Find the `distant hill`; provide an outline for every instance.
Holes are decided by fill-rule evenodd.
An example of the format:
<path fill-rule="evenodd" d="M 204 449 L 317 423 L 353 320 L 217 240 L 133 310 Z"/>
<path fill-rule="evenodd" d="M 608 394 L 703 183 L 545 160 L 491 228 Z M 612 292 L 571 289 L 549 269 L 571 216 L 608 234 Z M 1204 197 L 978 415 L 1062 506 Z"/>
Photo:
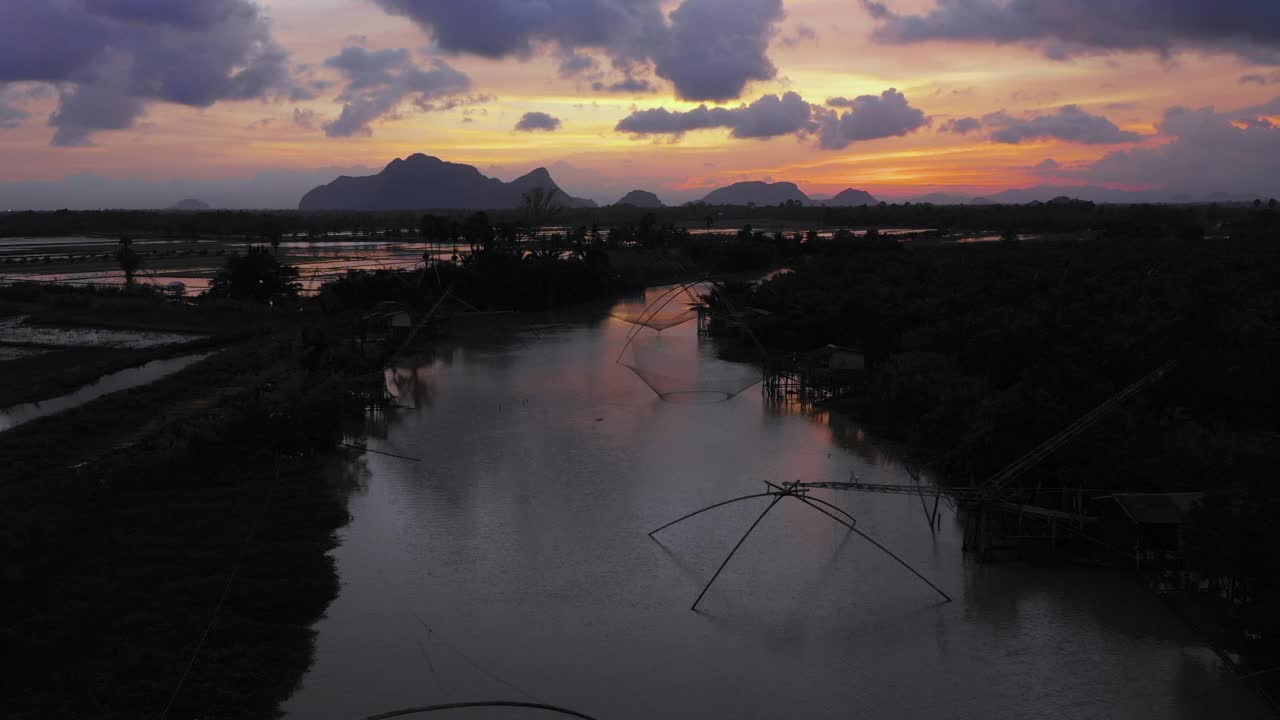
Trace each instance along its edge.
<path fill-rule="evenodd" d="M 965 196 L 945 193 L 932 193 L 910 199 L 914 203 L 921 203 L 937 205 L 955 205 L 974 204 L 973 199 Z"/>
<path fill-rule="evenodd" d="M 618 201 L 615 205 L 622 206 L 632 206 L 638 208 L 660 208 L 665 207 L 656 194 L 650 192 L 638 190 L 633 190 Z"/>
<path fill-rule="evenodd" d="M 183 211 L 204 211 L 212 209 L 211 205 L 198 199 L 192 199 L 188 198 L 180 201 L 169 207 L 168 210 Z"/>
<path fill-rule="evenodd" d="M 849 188 L 839 193 L 822 204 L 829 206 L 841 207 L 850 206 L 876 205 L 880 202 L 866 191 Z"/>
<path fill-rule="evenodd" d="M 509 209 L 521 207 L 523 194 L 537 187 L 560 190 L 545 168 L 539 168 L 508 183 L 484 176 L 474 166 L 451 163 L 423 154 L 415 154 L 407 158 L 393 160 L 380 174 L 361 177 L 342 176 L 307 193 L 299 204 L 299 210 L 348 210 L 352 211 L 490 209 Z M 557 199 L 564 207 L 596 207 L 594 201 L 573 198 L 560 191 Z"/>
<path fill-rule="evenodd" d="M 702 201 L 712 205 L 740 205 L 754 204 L 760 206 L 776 206 L 792 200 L 806 204 L 810 204 L 810 199 L 793 183 L 788 182 L 768 183 L 756 181 L 738 183 L 712 191 Z"/>

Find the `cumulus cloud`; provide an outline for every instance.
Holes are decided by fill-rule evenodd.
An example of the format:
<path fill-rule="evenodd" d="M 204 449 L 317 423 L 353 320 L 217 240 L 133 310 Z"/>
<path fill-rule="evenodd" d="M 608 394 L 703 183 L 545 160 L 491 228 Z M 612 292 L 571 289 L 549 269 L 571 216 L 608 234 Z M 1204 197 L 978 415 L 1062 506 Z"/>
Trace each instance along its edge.
<path fill-rule="evenodd" d="M 1257 63 L 1280 65 L 1280 4 L 1272 0 L 1150 0 L 937 0 L 933 8 L 921 14 L 898 14 L 881 1 L 861 0 L 865 8 L 879 24 L 872 37 L 885 43 L 912 43 L 936 40 L 1005 44 L 1016 43 L 1037 47 L 1053 59 L 1066 59 L 1079 54 L 1146 51 L 1168 56 L 1187 51 L 1235 55 Z"/>
<path fill-rule="evenodd" d="M 1280 196 L 1280 175 L 1276 174 L 1274 158 L 1280 157 L 1280 126 L 1271 120 L 1280 115 L 1280 96 L 1266 104 L 1232 112 L 1219 112 L 1211 107 L 1196 109 L 1177 107 L 1167 110 L 1158 126 L 1161 133 L 1171 138 L 1170 142 L 1154 148 L 1138 148 L 1110 153 L 1080 173 L 1081 179 L 1096 182 L 1162 188 L 1171 192 L 1200 195 L 1222 192 L 1247 196 Z"/>
<path fill-rule="evenodd" d="M 526 112 L 518 122 L 514 129 L 519 132 L 552 131 L 558 130 L 562 124 L 561 120 L 544 112 Z"/>
<path fill-rule="evenodd" d="M 733 137 L 763 139 L 796 133 L 812 132 L 816 127 L 812 121 L 813 107 L 795 92 L 789 92 L 781 97 L 772 94 L 763 96 L 752 103 L 734 108 L 708 108 L 705 104 L 687 112 L 671 111 L 663 108 L 635 111 L 617 124 L 616 130 L 636 135 L 667 135 L 678 137 L 690 131 L 718 128 L 729 128 Z"/>
<path fill-rule="evenodd" d="M 923 112 L 910 106 L 905 96 L 892 88 L 879 96 L 864 96 L 847 101 L 849 111 L 842 113 L 806 102 L 799 94 L 791 91 L 781 96 L 766 95 L 751 103 L 734 108 L 709 108 L 705 105 L 686 112 L 673 111 L 663 108 L 635 111 L 617 124 L 616 130 L 639 136 L 660 135 L 679 137 L 688 132 L 707 129 L 728 128 L 732 137 L 763 139 L 791 135 L 803 138 L 815 134 L 824 149 L 842 149 L 853 142 L 904 135 L 928 123 Z"/>
<path fill-rule="evenodd" d="M 257 99 L 275 96 L 305 97 L 306 93 L 291 77 L 287 53 L 272 40 L 267 20 L 253 0 L 48 0 L 40 2 L 0 2 L 0 83 L 30 81 L 56 84 L 60 93 L 60 105 L 50 118 L 55 145 L 88 145 L 96 131 L 133 127 L 149 103 L 160 101 L 204 108 L 220 101 Z"/>
<path fill-rule="evenodd" d="M 965 135 L 974 132 L 981 130 L 982 124 L 978 118 L 970 117 L 950 119 L 941 124 L 939 128 L 941 132 Z"/>
<path fill-rule="evenodd" d="M 1019 144 L 1026 141 L 1044 139 L 1052 139 L 1081 144 L 1114 144 L 1138 141 L 1143 137 L 1136 133 L 1122 130 L 1106 117 L 1091 114 L 1074 105 L 1066 105 L 1053 114 L 1016 117 L 1002 111 L 985 115 L 982 121 L 986 127 L 994 129 L 990 136 L 993 141 L 1006 144 Z"/>
<path fill-rule="evenodd" d="M 839 108 L 847 108 L 846 113 L 818 108 L 815 112 L 820 125 L 819 140 L 821 147 L 828 149 L 842 149 L 855 142 L 906 135 L 928 124 L 929 120 L 923 111 L 911 106 L 905 95 L 892 88 L 879 95 L 864 95 L 852 99 L 834 98 L 828 100 L 828 105 Z"/>
<path fill-rule="evenodd" d="M 412 19 L 430 35 L 438 48 L 446 53 L 468 53 L 490 58 L 530 58 L 540 47 L 551 47 L 561 55 L 561 72 L 571 75 L 592 69 L 596 63 L 583 51 L 601 51 L 630 79 L 635 64 L 651 65 L 656 75 L 673 83 L 679 97 L 692 100 L 723 101 L 740 97 L 749 82 L 776 78 L 777 70 L 767 55 L 768 45 L 784 15 L 781 0 L 684 0 L 666 17 L 660 0 L 542 0 L 536 3 L 519 0 L 473 0 L 469 2 L 443 2 L 439 0 L 375 0 L 385 11 Z M 602 91 L 618 85 L 597 80 Z"/>
<path fill-rule="evenodd" d="M 1062 165 L 1052 158 L 1047 158 L 1033 167 L 1033 170 L 1040 172 L 1052 172 L 1060 169 Z"/>
<path fill-rule="evenodd" d="M 741 97 L 747 83 L 754 80 L 768 80 L 777 76 L 777 70 L 766 54 L 774 26 L 784 17 L 781 0 L 685 0 L 671 15 L 671 23 L 665 47 L 655 58 L 655 70 L 658 75 L 674 82 L 678 97 L 691 100 L 725 101 Z"/>
<path fill-rule="evenodd" d="M 372 51 L 359 47 L 346 47 L 337 55 L 326 59 L 325 65 L 339 72 L 347 82 L 338 99 L 344 105 L 338 118 L 324 125 L 325 133 L 332 138 L 371 134 L 370 123 L 376 119 L 394 114 L 403 101 L 410 99 L 423 111 L 443 109 L 432 101 L 450 98 L 471 89 L 471 78 L 439 59 L 432 60 L 427 70 L 418 66 L 409 50 L 401 48 Z"/>

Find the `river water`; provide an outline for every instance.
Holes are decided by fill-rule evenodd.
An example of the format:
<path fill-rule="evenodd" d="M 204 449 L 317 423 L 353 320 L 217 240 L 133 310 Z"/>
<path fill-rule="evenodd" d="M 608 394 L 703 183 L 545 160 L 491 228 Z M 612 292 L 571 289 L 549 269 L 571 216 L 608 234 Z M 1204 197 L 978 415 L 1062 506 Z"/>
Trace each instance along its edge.
<path fill-rule="evenodd" d="M 889 451 L 849 420 L 768 406 L 757 387 L 720 402 L 668 402 L 616 360 L 633 326 L 602 313 L 589 317 L 553 317 L 513 327 L 473 325 L 464 340 L 396 371 L 399 410 L 370 426 L 369 447 L 423 462 L 366 454 L 353 462 L 362 481 L 350 500 L 351 521 L 334 552 L 343 588 L 318 626 L 314 664 L 285 710 L 292 719 L 356 718 L 409 706 L 480 700 L 538 700 L 612 720 L 672 718 L 1032 718 L 1201 719 L 1270 717 L 1259 699 L 1151 595 L 1124 573 L 974 564 L 961 553 L 958 520 L 946 513 L 938 536 L 931 535 L 916 497 L 820 494 L 856 515 L 860 528 L 893 550 L 956 599 L 947 605 L 930 588 L 862 539 L 797 501 L 785 500 L 765 517 L 693 613 L 689 605 L 769 500 L 746 501 L 701 515 L 649 539 L 647 531 L 702 506 L 761 490 L 763 481 L 862 479 L 903 484 L 911 480 Z M 691 324 L 665 331 L 664 342 L 708 352 Z M 548 717 L 538 711 L 458 711 L 470 718 Z M 669 377 L 703 377 L 674 366 Z"/>

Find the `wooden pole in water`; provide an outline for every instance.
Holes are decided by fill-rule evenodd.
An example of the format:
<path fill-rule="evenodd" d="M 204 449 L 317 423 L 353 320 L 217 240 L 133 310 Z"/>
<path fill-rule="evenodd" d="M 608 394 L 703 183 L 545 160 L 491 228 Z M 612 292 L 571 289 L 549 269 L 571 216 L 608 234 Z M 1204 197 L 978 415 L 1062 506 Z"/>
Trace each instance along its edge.
<path fill-rule="evenodd" d="M 761 514 L 737 543 L 725 559 L 689 609 L 696 611 L 697 606 L 706 593 L 717 578 L 740 547 L 768 513 L 780 502 L 785 495 L 775 495 L 774 499 L 766 509 Z"/>

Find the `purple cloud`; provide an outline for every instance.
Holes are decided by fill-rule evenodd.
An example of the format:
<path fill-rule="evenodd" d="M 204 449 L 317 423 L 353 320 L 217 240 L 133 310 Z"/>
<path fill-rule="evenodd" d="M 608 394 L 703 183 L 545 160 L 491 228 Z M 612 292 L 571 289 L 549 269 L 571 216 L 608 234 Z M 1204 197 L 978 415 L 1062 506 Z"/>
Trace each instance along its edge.
<path fill-rule="evenodd" d="M 324 125 L 325 133 L 331 137 L 346 137 L 371 134 L 370 123 L 379 118 L 393 114 L 404 100 L 410 99 L 423 111 L 442 109 L 432 101 L 459 95 L 470 89 L 471 82 L 468 76 L 438 59 L 431 61 L 429 69 L 423 69 L 416 64 L 409 50 L 403 48 L 372 51 L 359 47 L 346 47 L 337 55 L 327 59 L 325 65 L 339 72 L 346 79 L 346 85 L 337 99 L 343 103 L 343 109 L 338 118 Z"/>
<path fill-rule="evenodd" d="M 834 98 L 828 100 L 828 105 L 839 108 L 848 108 L 847 112 L 820 109 L 817 113 L 820 125 L 819 138 L 821 147 L 828 149 L 842 149 L 855 142 L 893 137 L 904 136 L 930 123 L 924 112 L 912 106 L 904 95 L 892 87 L 879 95 L 864 95 L 852 99 Z"/>
<path fill-rule="evenodd" d="M 733 137 L 764 139 L 796 133 L 809 132 L 817 128 L 812 121 L 812 106 L 796 93 L 789 92 L 782 96 L 766 95 L 748 105 L 742 105 L 736 108 L 708 108 L 706 104 L 687 112 L 671 111 L 664 108 L 636 111 L 619 122 L 615 130 L 639 136 L 652 135 L 666 135 L 677 137 L 691 131 L 719 128 L 729 128 Z"/>
<path fill-rule="evenodd" d="M 803 138 L 816 134 L 823 149 L 841 149 L 854 142 L 908 134 L 929 122 L 923 112 L 911 106 L 901 93 L 891 89 L 879 96 L 864 96 L 843 102 L 851 110 L 842 114 L 807 102 L 796 92 L 788 92 L 782 96 L 766 95 L 751 103 L 734 108 L 709 108 L 704 105 L 687 112 L 671 111 L 663 108 L 635 111 L 617 124 L 616 130 L 639 136 L 660 135 L 679 137 L 688 132 L 705 129 L 728 128 L 732 137 L 763 139 L 791 135 Z"/>
<path fill-rule="evenodd" d="M 1080 54 L 1148 51 L 1167 56 L 1186 51 L 1229 54 L 1262 64 L 1280 65 L 1280 4 L 1270 0 L 1167 0 L 937 0 L 932 10 L 916 15 L 895 13 L 884 3 L 862 0 L 863 6 L 879 24 L 872 37 L 882 42 L 906 44 L 936 40 L 1004 44 L 1025 44 L 1039 48 L 1050 58 L 1064 60 Z"/>
<path fill-rule="evenodd" d="M 1053 139 L 1082 144 L 1117 144 L 1141 140 L 1142 136 L 1136 133 L 1122 130 L 1106 117 L 1091 114 L 1073 105 L 1066 105 L 1053 114 L 1015 117 L 1003 111 L 989 114 L 982 119 L 983 125 L 994 130 L 990 136 L 993 141 L 1006 144 L 1019 144 L 1028 140 Z"/>
<path fill-rule="evenodd" d="M 652 66 L 655 75 L 672 82 L 679 97 L 694 100 L 724 101 L 740 97 L 749 82 L 776 78 L 777 70 L 767 56 L 768 45 L 784 15 L 781 0 L 684 0 L 666 17 L 660 0 L 479 0 L 444 2 L 437 0 L 375 0 L 385 11 L 410 18 L 430 34 L 438 49 L 447 53 L 465 53 L 491 58 L 530 58 L 540 46 L 552 46 L 562 57 L 560 72 L 571 75 L 592 70 L 596 64 L 584 51 L 602 52 L 629 79 L 637 65 Z M 625 91 L 627 86 L 594 78 L 593 89 Z"/>
<path fill-rule="evenodd" d="M 948 133 L 964 135 L 981 130 L 982 124 L 979 118 L 968 117 L 950 119 L 940 125 L 939 131 Z"/>
<path fill-rule="evenodd" d="M 1165 188 L 1169 192 L 1196 195 L 1223 193 L 1251 196 L 1280 196 L 1280 175 L 1276 174 L 1274 158 L 1280 157 L 1280 125 L 1272 124 L 1267 118 L 1280 115 L 1280 96 L 1265 104 L 1231 112 L 1219 112 L 1211 107 L 1196 109 L 1177 107 L 1167 110 L 1157 128 L 1171 141 L 1156 147 L 1130 149 L 1109 154 L 1078 174 L 1085 181 Z"/>
<path fill-rule="evenodd" d="M 531 132 L 540 131 L 551 132 L 559 129 L 562 124 L 561 120 L 544 112 L 526 112 L 515 126 L 514 130 L 518 132 Z"/>
<path fill-rule="evenodd" d="M 291 77 L 287 54 L 272 40 L 267 20 L 253 0 L 59 0 L 55 2 L 0 2 L 0 83 L 31 81 L 58 84 L 60 105 L 50 118 L 55 145 L 73 146 L 89 144 L 95 131 L 131 128 L 151 102 L 168 102 L 203 108 L 220 101 L 286 96 L 301 98 L 307 94 Z"/>

